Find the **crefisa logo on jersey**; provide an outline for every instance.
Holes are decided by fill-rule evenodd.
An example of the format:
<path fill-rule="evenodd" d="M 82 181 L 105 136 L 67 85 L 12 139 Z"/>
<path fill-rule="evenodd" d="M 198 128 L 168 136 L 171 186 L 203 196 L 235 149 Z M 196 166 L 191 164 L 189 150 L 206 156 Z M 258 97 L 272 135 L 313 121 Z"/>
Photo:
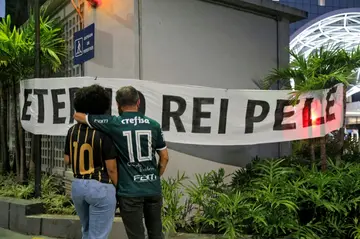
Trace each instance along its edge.
<path fill-rule="evenodd" d="M 150 121 L 147 119 L 142 118 L 142 117 L 137 116 L 133 118 L 122 119 L 121 122 L 123 124 L 134 124 L 134 126 L 138 125 L 139 124 L 150 124 Z"/>

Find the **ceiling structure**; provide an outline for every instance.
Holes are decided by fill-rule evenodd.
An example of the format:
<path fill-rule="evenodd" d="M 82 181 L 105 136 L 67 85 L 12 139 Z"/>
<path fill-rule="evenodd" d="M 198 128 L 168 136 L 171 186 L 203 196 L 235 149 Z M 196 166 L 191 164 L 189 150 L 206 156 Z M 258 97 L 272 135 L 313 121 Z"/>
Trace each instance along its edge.
<path fill-rule="evenodd" d="M 322 15 L 306 24 L 292 35 L 290 41 L 290 49 L 297 53 L 301 53 L 306 56 L 313 50 L 322 46 L 331 46 L 335 45 L 340 46 L 350 51 L 360 45 L 360 8 L 351 8 L 347 9 L 342 9 L 330 12 L 326 14 Z"/>
<path fill-rule="evenodd" d="M 318 49 L 322 46 L 338 46 L 350 51 L 356 47 L 360 46 L 360 8 L 350 8 L 346 9 L 342 9 L 333 11 L 320 16 L 309 22 L 295 32 L 290 39 L 290 49 L 296 53 L 304 54 L 306 56 L 310 54 L 314 49 Z M 346 113 L 347 117 L 359 117 L 355 124 L 360 124 L 360 102 L 356 102 L 348 103 L 348 107 Z M 360 92 L 360 84 L 358 85 L 354 85 L 349 88 L 346 95 L 349 97 Z M 357 77 L 360 81 L 360 71 L 359 69 Z"/>

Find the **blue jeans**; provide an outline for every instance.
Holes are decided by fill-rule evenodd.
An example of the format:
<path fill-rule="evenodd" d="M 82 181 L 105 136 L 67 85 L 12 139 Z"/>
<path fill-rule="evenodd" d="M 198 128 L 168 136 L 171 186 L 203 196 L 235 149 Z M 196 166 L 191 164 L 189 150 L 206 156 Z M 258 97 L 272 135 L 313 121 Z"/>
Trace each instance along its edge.
<path fill-rule="evenodd" d="M 111 231 L 115 214 L 116 204 L 116 192 L 115 187 L 111 184 L 106 184 L 95 180 L 83 179 L 75 179 L 72 183 L 72 199 L 74 203 L 76 211 L 80 219 L 82 227 L 82 239 L 107 239 Z"/>

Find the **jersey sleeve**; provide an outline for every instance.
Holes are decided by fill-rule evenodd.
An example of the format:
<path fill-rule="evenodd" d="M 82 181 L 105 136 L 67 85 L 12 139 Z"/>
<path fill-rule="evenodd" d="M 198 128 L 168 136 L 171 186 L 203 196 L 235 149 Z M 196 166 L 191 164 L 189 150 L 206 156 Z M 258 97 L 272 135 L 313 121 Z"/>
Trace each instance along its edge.
<path fill-rule="evenodd" d="M 157 131 L 156 146 L 156 150 L 159 151 L 166 149 L 167 147 L 163 134 L 162 130 L 160 126 L 161 125 L 157 125 L 156 129 Z"/>
<path fill-rule="evenodd" d="M 116 116 L 106 115 L 87 115 L 86 117 L 86 121 L 89 126 L 89 127 L 94 128 L 106 134 L 111 134 L 114 128 L 115 127 L 116 127 L 117 118 Z"/>
<path fill-rule="evenodd" d="M 118 156 L 117 149 L 116 149 L 114 144 L 112 140 L 107 135 L 103 135 L 102 140 L 102 151 L 103 159 L 106 160 L 114 159 Z"/>
<path fill-rule="evenodd" d="M 70 132 L 74 129 L 70 128 L 65 139 L 65 146 L 64 153 L 65 155 L 69 155 L 70 157 L 70 137 L 71 133 Z"/>

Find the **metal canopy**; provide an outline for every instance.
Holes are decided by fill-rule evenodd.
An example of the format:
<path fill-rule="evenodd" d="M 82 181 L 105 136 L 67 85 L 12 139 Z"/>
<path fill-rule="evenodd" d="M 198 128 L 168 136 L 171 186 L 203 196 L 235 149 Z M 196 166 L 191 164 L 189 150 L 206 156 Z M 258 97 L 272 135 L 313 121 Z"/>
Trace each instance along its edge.
<path fill-rule="evenodd" d="M 328 46 L 335 45 L 340 46 L 349 51 L 360 45 L 360 8 L 351 8 L 349 9 L 343 9 L 330 12 L 319 17 L 311 21 L 298 30 L 291 36 L 290 49 L 297 53 L 304 54 L 306 57 L 312 51 L 323 46 Z"/>

